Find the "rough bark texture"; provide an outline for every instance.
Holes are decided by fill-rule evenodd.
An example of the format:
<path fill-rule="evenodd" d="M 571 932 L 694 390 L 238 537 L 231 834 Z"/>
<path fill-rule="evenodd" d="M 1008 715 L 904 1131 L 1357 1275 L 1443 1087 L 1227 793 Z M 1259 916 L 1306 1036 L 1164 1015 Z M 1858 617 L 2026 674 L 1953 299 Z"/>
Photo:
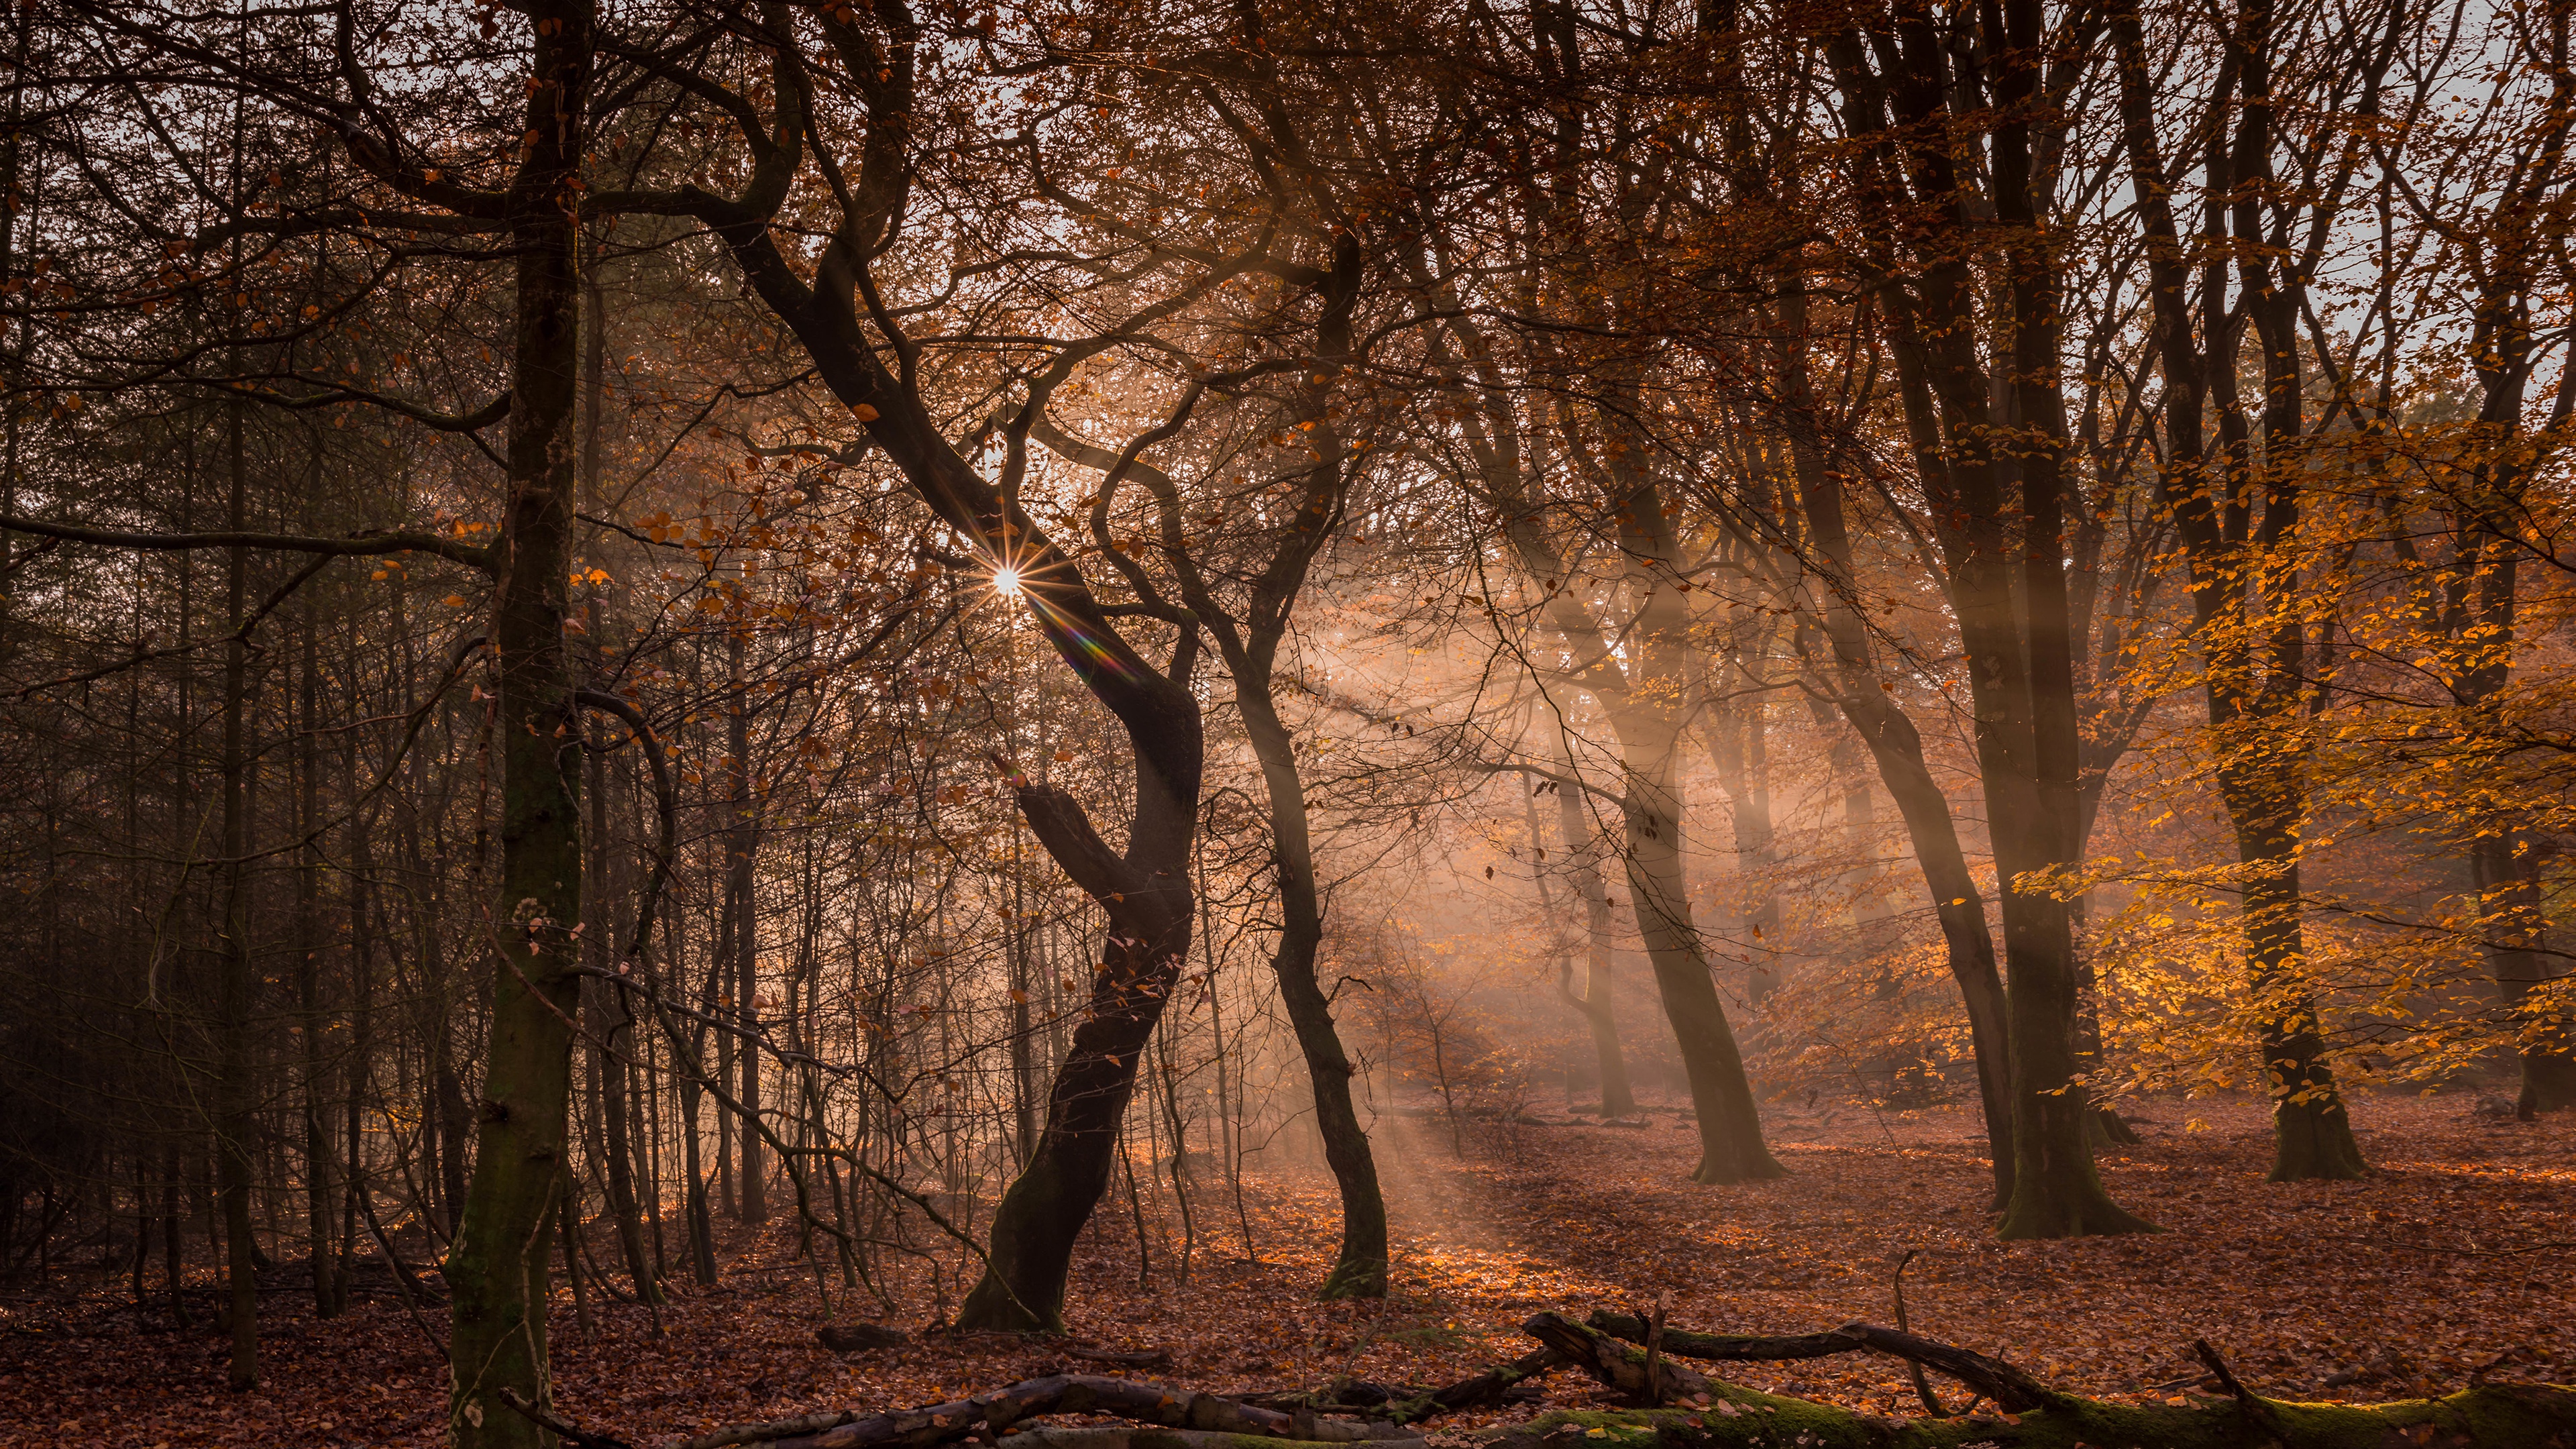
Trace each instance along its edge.
<path fill-rule="evenodd" d="M 548 1435 L 497 1397 L 507 1387 L 543 1408 L 550 1400 L 545 1314 L 554 1209 L 564 1176 L 574 1012 L 579 1008 L 578 938 L 583 862 L 579 808 L 581 745 L 563 636 L 577 477 L 575 436 L 579 295 L 568 184 L 577 177 L 592 46 L 590 9 L 579 0 L 530 6 L 535 34 L 526 153 L 507 198 L 516 263 L 517 323 L 508 455 L 509 495 L 502 533 L 492 638 L 500 674 L 496 748 L 502 761 L 501 888 L 492 931 L 498 957 L 473 1173 L 445 1270 L 453 1295 L 449 1440 L 458 1449 L 551 1449 Z"/>

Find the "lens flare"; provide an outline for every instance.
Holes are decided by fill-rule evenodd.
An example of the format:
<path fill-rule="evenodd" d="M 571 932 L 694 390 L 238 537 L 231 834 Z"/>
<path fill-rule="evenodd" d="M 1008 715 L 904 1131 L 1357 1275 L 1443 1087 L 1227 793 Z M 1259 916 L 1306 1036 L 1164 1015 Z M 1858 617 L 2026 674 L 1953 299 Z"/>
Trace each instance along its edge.
<path fill-rule="evenodd" d="M 1014 568 L 1005 566 L 996 570 L 992 580 L 993 586 L 997 593 L 1008 596 L 1015 596 L 1021 592 L 1022 580 L 1020 573 Z"/>

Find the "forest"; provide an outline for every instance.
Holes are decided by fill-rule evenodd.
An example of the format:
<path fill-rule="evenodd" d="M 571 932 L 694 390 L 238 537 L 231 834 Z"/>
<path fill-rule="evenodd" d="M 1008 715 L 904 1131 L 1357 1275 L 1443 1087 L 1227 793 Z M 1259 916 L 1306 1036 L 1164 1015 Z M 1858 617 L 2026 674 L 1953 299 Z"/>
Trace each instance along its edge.
<path fill-rule="evenodd" d="M 2576 900 L 2576 0 L 16 0 L 0 32 L 0 1446 L 544 1449 L 1612 1449 L 2576 1445 L 2576 976 L 2556 913 Z"/>

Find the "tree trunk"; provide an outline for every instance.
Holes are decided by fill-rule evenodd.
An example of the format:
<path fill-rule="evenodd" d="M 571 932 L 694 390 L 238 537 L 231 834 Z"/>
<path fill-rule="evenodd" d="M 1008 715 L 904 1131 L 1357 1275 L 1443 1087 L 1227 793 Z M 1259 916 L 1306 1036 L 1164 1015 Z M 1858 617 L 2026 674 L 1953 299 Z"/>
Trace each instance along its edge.
<path fill-rule="evenodd" d="M 1675 752 L 1668 736 L 1663 751 L 1630 753 L 1624 809 L 1627 877 L 1643 942 L 1680 1052 L 1697 1111 L 1702 1154 L 1691 1176 L 1702 1183 L 1730 1183 L 1781 1177 L 1788 1171 L 1768 1151 L 1762 1139 L 1760 1121 L 1743 1061 L 1689 914 L 1682 871 L 1682 829 L 1678 792 L 1670 781 Z"/>
<path fill-rule="evenodd" d="M 2533 1018 L 2531 1010 L 2536 989 L 2555 978 L 2545 948 L 2547 920 L 2541 868 L 2548 842 L 2536 833 L 2525 830 L 2480 837 L 2470 855 L 2482 911 L 2494 922 L 2488 932 L 2499 940 L 2488 952 L 2502 1011 L 2520 1028 L 2516 1054 L 2520 1071 L 2517 1114 L 2527 1121 L 2538 1113 L 2576 1106 L 2576 1059 L 2563 1020 L 2555 1016 Z"/>
<path fill-rule="evenodd" d="M 2291 741 L 2226 739 L 2230 733 L 2280 722 L 2292 729 L 2305 688 L 2304 621 L 2286 599 L 2273 599 L 2271 683 L 2257 684 L 2263 664 L 2247 633 L 2260 628 L 2251 594 L 2258 577 L 2274 591 L 2295 586 L 2259 558 L 2292 528 L 2297 514 L 2294 450 L 2302 430 L 2299 321 L 2305 284 L 2293 275 L 2273 282 L 2268 259 L 2248 254 L 2242 311 L 2253 321 L 2265 361 L 2264 468 L 2250 467 L 2250 440 L 2236 395 L 2237 345 L 2233 328 L 2217 328 L 2204 353 L 2195 340 L 2189 298 L 2198 291 L 2176 227 L 2145 67 L 2150 63 L 2138 11 L 2125 3 L 2108 17 L 2121 80 L 2120 104 L 2148 263 L 2158 367 L 2165 384 L 2166 458 L 2158 482 L 2188 559 L 2213 746 L 2221 754 L 2220 787 L 2249 874 L 2244 909 L 2252 987 L 2267 1003 L 2263 1048 L 2265 1076 L 2275 1105 L 2275 1180 L 2357 1177 L 2365 1168 L 2341 1100 L 2324 1061 L 2314 1000 L 2298 980 L 2303 944 L 2295 865 L 2304 795 L 2295 758 L 2253 759 Z M 2234 38 L 2241 99 L 2235 136 L 2208 148 L 2212 192 L 2235 192 L 2234 220 L 2239 237 L 2262 235 L 2260 208 L 2272 191 L 2271 9 L 2255 4 Z M 2247 532 L 2256 472 L 2269 472 L 2261 535 Z M 2219 402 L 2218 457 L 2209 456 L 2204 405 L 2214 394 Z M 2230 213 L 2212 204 L 2208 226 L 2223 234 Z M 2212 282 L 2223 298 L 2224 280 L 2212 262 Z"/>
<path fill-rule="evenodd" d="M 320 988 L 320 794 L 318 645 L 310 609 L 301 620 L 299 692 L 302 728 L 296 732 L 297 831 L 309 842 L 300 849 L 296 882 L 296 977 L 302 1032 L 302 1069 L 306 1219 L 316 1317 L 328 1320 L 340 1311 L 343 1296 L 335 1272 L 332 1223 L 341 1208 L 328 1098 L 328 1059 L 324 1040 L 329 1023 Z"/>
<path fill-rule="evenodd" d="M 752 790 L 744 640 L 738 633 L 729 640 L 727 738 L 729 791 L 724 845 L 726 858 L 724 910 L 731 956 L 717 965 L 735 1002 L 732 1018 L 747 1034 L 734 1043 L 733 1059 L 740 1071 L 736 1097 L 745 1119 L 734 1135 L 740 1151 L 734 1184 L 741 1221 L 755 1226 L 766 1221 L 767 1210 L 762 1144 L 758 1121 L 761 1105 L 763 1051 L 758 1047 L 756 870 L 760 828 Z"/>
<path fill-rule="evenodd" d="M 1751 963 L 1746 982 L 1746 996 L 1757 1004 L 1779 986 L 1779 912 L 1773 888 L 1774 834 L 1767 766 L 1767 737 L 1765 713 L 1760 693 L 1742 694 L 1735 680 L 1721 679 L 1718 692 L 1723 697 L 1712 701 L 1708 744 L 1732 830 L 1733 873 L 1739 882 L 1749 884 L 1748 900 L 1740 912 L 1739 927 Z M 1730 659 L 1726 669 L 1749 684 L 1751 673 Z"/>
<path fill-rule="evenodd" d="M 1311 1082 L 1324 1154 L 1341 1196 L 1343 1233 L 1340 1249 L 1319 1295 L 1324 1298 L 1384 1298 L 1388 1287 L 1389 1249 L 1386 1210 L 1368 1138 L 1357 1117 L 1349 1086 L 1355 1071 L 1339 1039 L 1328 998 L 1317 979 L 1316 964 L 1323 926 L 1307 806 L 1289 732 L 1278 715 L 1269 680 L 1271 650 L 1259 649 L 1246 656 L 1253 667 L 1235 673 L 1237 705 L 1267 785 L 1282 916 L 1272 967 Z"/>
<path fill-rule="evenodd" d="M 1590 846 L 1593 833 L 1583 811 L 1581 791 L 1566 791 L 1561 780 L 1554 790 L 1558 808 L 1560 845 L 1584 911 L 1586 969 L 1583 992 L 1577 996 L 1564 978 L 1571 975 L 1571 960 L 1560 962 L 1560 992 L 1583 1014 L 1594 1048 L 1604 1117 L 1627 1117 L 1637 1109 L 1617 1029 L 1614 989 L 1612 915 L 1602 876 Z M 1560 776 L 1571 776 L 1574 768 L 1560 732 L 1556 764 Z M 1541 834 L 1533 796 L 1526 800 L 1534 849 Z M 1545 902 L 1543 861 L 1540 872 L 1542 898 Z M 1547 909 L 1552 923 L 1555 915 L 1552 904 Z"/>
<path fill-rule="evenodd" d="M 1967 1013 L 1999 1209 L 2010 1199 L 2014 1179 L 2008 1007 L 1981 891 L 1968 865 L 1948 798 L 1928 770 L 1919 733 L 1910 718 L 1883 691 L 1867 624 L 1855 603 L 1856 584 L 1841 478 L 1825 466 L 1817 432 L 1818 415 L 1807 365 L 1809 314 L 1804 277 L 1793 271 L 1782 278 L 1779 320 L 1784 398 L 1787 404 L 1792 465 L 1805 517 L 1828 576 L 1816 593 L 1835 660 L 1836 704 L 1869 754 L 1904 823 L 1943 935 L 1947 959 Z"/>
<path fill-rule="evenodd" d="M 527 140 L 508 196 L 515 244 L 516 325 L 506 507 L 491 632 L 499 681 L 497 720 L 502 784 L 501 889 L 495 912 L 498 953 L 473 1176 L 446 1268 L 452 1304 L 449 1439 L 456 1449 L 550 1449 L 552 1437 L 505 1405 L 503 1389 L 541 1406 L 552 1399 L 546 1340 L 546 1290 L 556 1196 L 565 1174 L 583 865 L 579 808 L 581 741 L 563 635 L 577 477 L 574 426 L 580 297 L 569 200 L 583 151 L 593 21 L 587 0 L 536 0 L 527 10 L 534 34 Z"/>
<path fill-rule="evenodd" d="M 1128 891 L 1111 907 L 1109 936 L 1086 1014 L 1074 1029 L 1068 1054 L 1050 1090 L 1046 1122 L 1028 1165 L 1006 1191 L 991 1226 L 988 1269 L 959 1309 L 960 1328 L 1062 1333 L 1065 1286 L 1075 1241 L 1109 1183 L 1117 1159 L 1125 1109 L 1132 1095 L 1141 1057 L 1185 958 L 1190 924 L 1186 885 Z M 1034 817 L 1050 803 L 1030 807 L 1031 797 L 1052 787 L 1022 785 L 1023 808 Z"/>
<path fill-rule="evenodd" d="M 248 550 L 236 547 L 227 550 L 226 609 L 233 636 L 227 645 L 222 704 L 220 777 L 225 865 L 219 1007 L 217 1110 L 217 1189 L 224 1231 L 229 1297 L 226 1319 L 230 1342 L 227 1378 L 234 1391 L 246 1391 L 257 1384 L 258 1293 L 255 1275 L 257 1248 L 251 1216 L 254 1067 L 249 1022 L 257 981 L 251 940 L 250 859 L 251 826 L 246 753 L 248 645 L 240 633 L 246 623 Z M 229 474 L 228 527 L 238 532 L 246 527 L 246 470 L 243 401 L 229 398 L 225 409 Z"/>

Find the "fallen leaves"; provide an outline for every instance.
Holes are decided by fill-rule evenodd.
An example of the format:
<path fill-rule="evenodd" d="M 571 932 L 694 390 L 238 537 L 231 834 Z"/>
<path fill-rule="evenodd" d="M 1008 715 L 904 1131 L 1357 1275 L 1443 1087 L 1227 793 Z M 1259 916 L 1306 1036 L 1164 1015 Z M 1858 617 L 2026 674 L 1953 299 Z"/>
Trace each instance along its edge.
<path fill-rule="evenodd" d="M 2115 1198 L 2169 1230 L 2149 1237 L 2003 1244 L 1988 1236 L 1988 1174 L 1965 1116 L 1942 1111 L 1821 1128 L 1793 1111 L 1772 1114 L 1793 1177 L 1735 1188 L 1684 1181 L 1696 1142 L 1686 1127 L 1501 1129 L 1461 1160 L 1392 1117 L 1375 1129 L 1397 1227 L 1396 1296 L 1382 1305 L 1313 1302 L 1337 1238 L 1331 1182 L 1318 1168 L 1247 1177 L 1244 1215 L 1217 1241 L 1205 1218 L 1187 1286 L 1170 1284 L 1171 1244 L 1155 1241 L 1155 1290 L 1140 1291 L 1127 1214 L 1100 1213 L 1075 1262 L 1069 1348 L 996 1335 L 930 1336 L 838 1357 L 815 1341 L 825 1316 L 797 1262 L 790 1224 L 734 1244 L 724 1287 L 675 1296 L 656 1340 L 639 1308 L 595 1301 L 600 1335 L 582 1341 L 562 1292 L 553 1318 L 558 1405 L 588 1428 L 654 1447 L 729 1422 L 928 1403 L 984 1387 L 1161 1351 L 1157 1380 L 1225 1392 L 1317 1387 L 1338 1376 L 1414 1384 L 1449 1382 L 1521 1351 L 1518 1321 L 1539 1309 L 1621 1305 L 1671 1293 L 1673 1325 L 1717 1332 L 1797 1333 L 1890 1316 L 1887 1279 L 1899 1253 L 1924 1249 L 1907 1276 L 1916 1331 L 2004 1358 L 2069 1391 L 2171 1403 L 2202 1376 L 2189 1344 L 2205 1336 L 2257 1394 L 2368 1400 L 2452 1391 L 2508 1353 L 2511 1378 L 2576 1378 L 2576 1347 L 2562 1337 L 2564 1254 L 2505 1252 L 2514 1244 L 2576 1240 L 2576 1121 L 2494 1125 L 2464 1114 L 2459 1098 L 2359 1100 L 2355 1116 L 2376 1173 L 2363 1183 L 2266 1184 L 2265 1114 L 2251 1103 L 2192 1103 L 2211 1130 L 2187 1135 L 2150 1124 L 2145 1145 L 2106 1151 L 2102 1170 Z M 222 1342 L 207 1314 L 175 1331 L 162 1304 L 132 1307 L 119 1272 L 57 1270 L 50 1287 L 0 1299 L 0 1449 L 30 1449 L 72 1433 L 109 1449 L 292 1442 L 311 1449 L 434 1445 L 442 1437 L 445 1374 L 390 1295 L 320 1324 L 298 1292 L 270 1292 L 261 1389 L 238 1397 L 222 1390 Z M 1729 1380 L 1893 1416 L 1909 1413 L 1913 1394 L 1895 1361 L 1857 1355 L 1795 1364 L 1727 1366 Z M 843 1313 L 925 1329 L 930 1285 L 897 1281 L 906 1313 L 842 1304 Z M 1561 1375 L 1543 1390 L 1560 1407 L 1602 1404 L 1588 1385 Z M 1453 1429 L 1529 1413 L 1524 1404 L 1460 1416 Z"/>

